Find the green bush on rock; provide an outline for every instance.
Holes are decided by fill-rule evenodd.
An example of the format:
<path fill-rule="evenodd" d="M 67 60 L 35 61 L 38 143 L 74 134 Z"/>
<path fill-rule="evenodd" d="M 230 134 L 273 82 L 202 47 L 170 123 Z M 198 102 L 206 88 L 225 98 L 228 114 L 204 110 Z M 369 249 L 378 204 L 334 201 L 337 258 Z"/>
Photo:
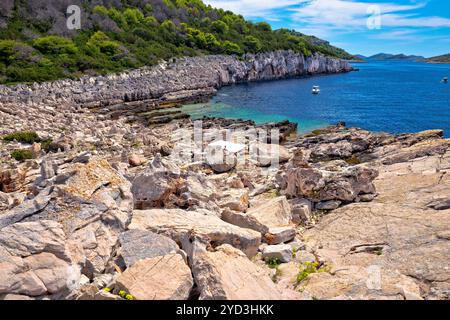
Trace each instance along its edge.
<path fill-rule="evenodd" d="M 3 140 L 9 142 L 16 141 L 18 142 L 31 144 L 36 142 L 40 142 L 41 140 L 39 136 L 36 132 L 30 131 L 20 131 L 22 132 L 17 132 L 9 134 L 3 137 Z"/>
<path fill-rule="evenodd" d="M 11 153 L 11 157 L 16 160 L 20 162 L 22 162 L 29 159 L 33 159 L 33 154 L 30 150 L 20 149 L 19 150 L 15 150 Z"/>

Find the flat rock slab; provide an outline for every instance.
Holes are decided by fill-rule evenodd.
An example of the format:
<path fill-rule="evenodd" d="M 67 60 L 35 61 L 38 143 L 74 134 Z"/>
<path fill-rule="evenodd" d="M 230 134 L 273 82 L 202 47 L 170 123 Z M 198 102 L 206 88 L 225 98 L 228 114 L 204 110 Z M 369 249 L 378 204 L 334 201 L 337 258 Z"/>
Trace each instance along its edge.
<path fill-rule="evenodd" d="M 130 267 L 140 260 L 166 255 L 170 253 L 176 253 L 179 249 L 178 245 L 170 238 L 148 231 L 142 230 L 130 230 L 120 235 L 119 240 L 121 245 L 121 249 L 120 253 L 126 266 Z"/>
<path fill-rule="evenodd" d="M 118 277 L 114 289 L 116 291 L 124 290 L 138 300 L 186 300 L 189 296 L 191 290 L 193 286 L 193 281 L 190 268 L 186 264 L 181 255 L 177 254 L 170 254 L 168 255 L 145 259 L 137 262 Z"/>
<path fill-rule="evenodd" d="M 199 236 L 209 240 L 210 243 L 218 246 L 222 244 L 229 244 L 241 250 L 250 257 L 256 254 L 261 241 L 261 234 L 253 230 L 238 227 L 223 221 L 215 215 L 206 215 L 193 211 L 187 211 L 176 209 L 154 209 L 145 211 L 135 210 L 133 216 L 129 229 L 149 230 L 169 237 L 178 243 L 182 243 L 193 232 Z"/>
<path fill-rule="evenodd" d="M 291 207 L 285 196 L 276 198 L 270 200 L 251 208 L 247 212 L 247 214 L 255 218 L 259 223 L 264 225 L 268 227 L 275 227 L 288 226 L 292 220 L 292 216 Z"/>
<path fill-rule="evenodd" d="M 333 275 L 325 273 L 314 275 L 305 290 L 320 299 L 327 299 L 341 296 L 354 299 L 371 298 L 380 299 L 384 297 L 406 299 L 414 298 L 449 299 L 449 273 L 448 262 L 450 258 L 450 243 L 445 235 L 449 230 L 449 219 L 450 209 L 437 210 L 429 207 L 430 203 L 439 204 L 450 197 L 450 174 L 445 172 L 428 173 L 429 169 L 436 166 L 429 157 L 412 161 L 385 166 L 380 170 L 383 174 L 374 181 L 379 195 L 373 202 L 353 204 L 340 208 L 327 215 L 312 229 L 307 230 L 305 234 L 309 246 L 315 246 L 319 248 L 317 252 L 321 259 L 332 262 L 333 267 L 337 270 L 349 270 L 344 272 L 337 272 Z M 373 279 L 373 283 L 366 284 L 368 280 Z"/>
<path fill-rule="evenodd" d="M 196 255 L 193 262 L 192 267 L 193 274 L 200 293 L 200 300 L 277 300 L 282 299 L 282 295 L 270 277 L 266 270 L 250 261 L 242 252 L 228 245 L 224 245 L 217 248 L 216 252 L 211 252 L 205 251 Z"/>

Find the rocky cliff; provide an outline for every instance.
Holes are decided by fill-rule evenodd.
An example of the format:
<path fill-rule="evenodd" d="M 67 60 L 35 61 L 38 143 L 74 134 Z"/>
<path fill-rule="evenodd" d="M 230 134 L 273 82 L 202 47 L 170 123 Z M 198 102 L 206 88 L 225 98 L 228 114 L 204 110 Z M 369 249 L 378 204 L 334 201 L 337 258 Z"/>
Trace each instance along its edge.
<path fill-rule="evenodd" d="M 110 105 L 124 102 L 150 100 L 173 101 L 197 99 L 199 96 L 212 95 L 218 87 L 241 82 L 278 79 L 282 78 L 327 73 L 335 73 L 348 72 L 353 69 L 348 62 L 338 59 L 317 55 L 308 57 L 289 51 L 277 51 L 277 52 L 258 54 L 248 54 L 241 60 L 234 56 L 207 56 L 184 58 L 168 62 L 164 62 L 155 67 L 139 69 L 123 73 L 97 77 L 84 77 L 79 80 L 63 80 L 47 83 L 28 85 L 18 85 L 14 87 L 0 86 L 0 102 L 7 103 L 44 103 L 48 104 L 73 103 L 91 106 Z"/>

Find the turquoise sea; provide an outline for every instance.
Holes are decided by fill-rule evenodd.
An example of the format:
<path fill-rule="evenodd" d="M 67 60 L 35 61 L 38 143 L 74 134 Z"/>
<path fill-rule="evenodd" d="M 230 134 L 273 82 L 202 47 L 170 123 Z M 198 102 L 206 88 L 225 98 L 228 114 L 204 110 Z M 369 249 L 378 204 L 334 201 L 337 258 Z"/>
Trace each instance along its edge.
<path fill-rule="evenodd" d="M 299 132 L 307 132 L 326 125 L 344 121 L 350 126 L 360 127 L 368 130 L 395 133 L 416 132 L 429 129 L 444 129 L 447 137 L 450 137 L 450 84 L 440 83 L 443 76 L 450 76 L 450 64 L 443 65 L 409 62 L 379 62 L 353 63 L 361 71 L 344 74 L 316 76 L 236 85 L 222 88 L 208 103 L 184 106 L 184 111 L 188 112 L 195 119 L 203 117 L 204 115 L 237 119 L 251 119 L 259 123 L 283 120 L 287 119 L 299 123 Z M 318 95 L 312 95 L 311 90 L 313 85 L 319 85 L 322 92 Z"/>

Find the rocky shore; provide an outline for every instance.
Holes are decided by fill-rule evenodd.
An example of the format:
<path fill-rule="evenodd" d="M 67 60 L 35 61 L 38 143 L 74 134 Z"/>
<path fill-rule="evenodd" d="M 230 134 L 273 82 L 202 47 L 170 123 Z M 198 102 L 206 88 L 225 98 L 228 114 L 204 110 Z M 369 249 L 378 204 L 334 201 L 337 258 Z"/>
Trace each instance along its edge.
<path fill-rule="evenodd" d="M 187 118 L 152 123 L 141 121 L 139 113 L 129 113 L 134 107 L 149 113 L 145 106 L 157 106 L 195 97 L 197 91 L 213 93 L 219 86 L 239 81 L 267 79 L 311 73 L 349 71 L 348 64 L 323 58 L 295 59 L 288 53 L 262 55 L 251 62 L 225 57 L 191 58 L 149 70 L 135 71 L 136 78 L 117 80 L 122 76 L 112 76 L 90 83 L 87 78 L 78 82 L 67 81 L 30 87 L 2 88 L 0 115 L 2 137 L 15 132 L 17 138 L 0 141 L 0 299 L 94 299 L 99 300 L 150 299 L 449 299 L 450 205 L 450 139 L 444 139 L 441 130 L 399 135 L 369 132 L 358 128 L 347 128 L 343 123 L 301 136 L 295 135 L 296 125 L 286 122 L 257 126 L 252 122 L 210 118 L 203 119 L 200 143 L 195 140 L 197 125 Z M 219 164 L 194 152 L 211 145 L 211 137 L 227 137 L 255 150 L 255 156 L 239 160 L 241 151 L 220 149 L 227 161 Z M 274 128 L 280 132 L 280 145 L 251 140 L 246 133 L 252 129 L 269 134 Z M 31 159 L 16 160 L 10 155 L 17 150 L 28 151 Z M 200 71 L 202 59 L 210 60 L 212 68 Z M 38 137 L 28 133 L 26 142 L 22 131 L 34 131 Z M 280 166 L 270 166 L 276 156 Z M 273 55 L 283 56 L 274 65 Z M 170 82 L 177 91 L 167 91 Z"/>
<path fill-rule="evenodd" d="M 107 117 L 125 117 L 133 121 L 138 119 L 153 120 L 153 123 L 161 123 L 176 119 L 182 118 L 179 113 L 167 113 L 161 110 L 179 105 L 180 103 L 202 101 L 214 94 L 220 87 L 242 82 L 269 80 L 308 75 L 348 72 L 352 70 L 350 64 L 342 60 L 316 55 L 308 57 L 289 51 L 277 51 L 277 52 L 245 55 L 242 59 L 232 56 L 205 56 L 175 59 L 169 62 L 163 62 L 158 66 L 139 69 L 123 73 L 97 77 L 84 77 L 79 80 L 64 80 L 48 83 L 28 85 L 19 85 L 12 87 L 0 86 L 0 108 L 7 113 L 9 108 L 17 108 L 19 103 L 25 110 L 28 105 L 37 106 L 62 113 L 68 108 L 92 109 Z"/>

